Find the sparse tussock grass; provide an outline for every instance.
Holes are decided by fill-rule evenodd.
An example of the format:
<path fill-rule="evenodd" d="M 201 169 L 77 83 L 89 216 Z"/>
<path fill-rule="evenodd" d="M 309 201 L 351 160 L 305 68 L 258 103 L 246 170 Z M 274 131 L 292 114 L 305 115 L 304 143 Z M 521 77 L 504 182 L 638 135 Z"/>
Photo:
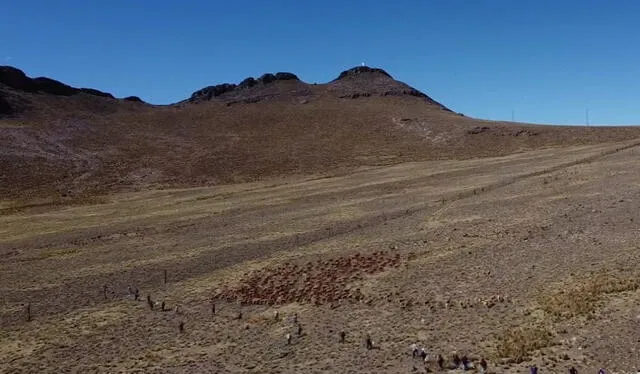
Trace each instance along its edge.
<path fill-rule="evenodd" d="M 55 257 L 70 256 L 75 254 L 79 252 L 79 248 L 67 248 L 57 249 L 53 248 L 55 249 L 47 249 L 40 253 L 40 259 L 43 259 Z"/>
<path fill-rule="evenodd" d="M 57 194 L 49 197 L 37 199 L 29 199 L 25 198 L 13 201 L 11 205 L 6 208 L 0 209 L 0 216 L 19 213 L 25 210 L 33 208 L 54 207 L 89 205 L 105 204 L 109 202 L 108 198 L 104 196 L 86 194 L 73 196 L 62 196 Z"/>
<path fill-rule="evenodd" d="M 19 128 L 32 126 L 28 123 L 23 121 L 13 120 L 0 120 L 0 128 Z"/>
<path fill-rule="evenodd" d="M 639 281 L 633 278 L 624 278 L 605 272 L 601 272 L 586 278 L 578 280 L 572 285 L 553 292 L 544 294 L 538 297 L 538 304 L 543 311 L 557 318 L 571 318 L 579 316 L 590 315 L 597 310 L 603 296 L 615 293 L 637 290 L 640 284 Z"/>
<path fill-rule="evenodd" d="M 531 353 L 535 351 L 552 345 L 554 337 L 551 331 L 543 327 L 517 327 L 505 331 L 499 336 L 496 347 L 496 354 L 497 358 L 504 358 L 509 359 L 516 363 L 520 363 L 526 360 Z"/>

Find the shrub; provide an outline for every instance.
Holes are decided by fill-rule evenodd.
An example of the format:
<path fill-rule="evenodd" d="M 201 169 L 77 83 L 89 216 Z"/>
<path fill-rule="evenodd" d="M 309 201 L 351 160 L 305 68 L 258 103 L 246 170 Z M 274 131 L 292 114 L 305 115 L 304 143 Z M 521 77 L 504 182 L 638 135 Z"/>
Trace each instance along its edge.
<path fill-rule="evenodd" d="M 585 315 L 589 315 L 596 311 L 603 296 L 609 294 L 635 290 L 638 288 L 639 284 L 637 280 L 632 278 L 621 278 L 606 272 L 600 272 L 588 278 L 576 281 L 573 285 L 551 293 L 543 295 L 538 298 L 538 302 L 542 310 L 549 314 L 558 318 L 571 318 Z"/>
<path fill-rule="evenodd" d="M 553 344 L 553 334 L 545 328 L 539 327 L 519 327 L 504 331 L 502 335 L 498 338 L 498 342 L 496 348 L 496 355 L 500 358 L 507 358 L 512 360 L 516 363 L 520 363 L 526 360 L 528 355 L 534 351 L 547 347 Z"/>

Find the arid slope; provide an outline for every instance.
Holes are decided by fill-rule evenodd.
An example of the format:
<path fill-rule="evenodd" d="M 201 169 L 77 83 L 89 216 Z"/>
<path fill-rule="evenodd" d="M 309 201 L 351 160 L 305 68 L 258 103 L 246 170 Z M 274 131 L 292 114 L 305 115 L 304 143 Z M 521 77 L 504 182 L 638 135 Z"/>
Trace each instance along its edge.
<path fill-rule="evenodd" d="M 491 373 L 525 372 L 527 365 L 536 363 L 544 373 L 566 373 L 569 365 L 590 373 L 603 366 L 612 372 L 631 372 L 640 357 L 636 347 L 640 297 L 638 263 L 639 179 L 637 141 L 588 146 L 560 147 L 486 159 L 430 161 L 369 168 L 341 176 L 315 179 L 296 178 L 212 187 L 109 194 L 101 204 L 53 209 L 34 207 L 0 217 L 0 372 L 104 372 L 215 373 L 315 372 L 372 373 L 423 372 L 436 367 L 411 358 L 409 347 L 413 342 L 424 346 L 431 355 L 442 354 L 448 362 L 453 351 L 476 360 L 486 356 Z M 366 350 L 362 342 L 369 333 L 377 349 Z M 140 289 L 141 301 L 128 294 L 128 286 Z M 217 296 L 215 316 L 211 312 L 211 296 Z M 148 294 L 156 304 L 151 311 L 145 300 Z M 32 321 L 27 321 L 26 304 L 30 303 Z M 294 314 L 303 331 L 298 337 Z M 292 343 L 287 345 L 285 334 L 292 334 Z M 340 342 L 339 332 L 345 331 L 345 342 Z"/>
<path fill-rule="evenodd" d="M 166 106 L 154 106 L 135 98 L 117 99 L 109 94 L 89 89 L 76 89 L 46 78 L 30 79 L 17 69 L 0 66 L 0 197 L 29 199 L 37 196 L 81 200 L 96 194 L 159 187 L 199 186 L 251 181 L 287 175 L 322 175 L 339 173 L 361 166 L 395 164 L 407 161 L 470 158 L 503 155 L 524 150 L 559 145 L 591 144 L 636 138 L 640 133 L 637 128 L 593 128 L 534 126 L 483 121 L 462 116 L 378 69 L 356 68 L 343 72 L 337 79 L 325 84 L 306 84 L 290 73 L 272 74 L 234 84 L 205 87 L 180 103 Z"/>

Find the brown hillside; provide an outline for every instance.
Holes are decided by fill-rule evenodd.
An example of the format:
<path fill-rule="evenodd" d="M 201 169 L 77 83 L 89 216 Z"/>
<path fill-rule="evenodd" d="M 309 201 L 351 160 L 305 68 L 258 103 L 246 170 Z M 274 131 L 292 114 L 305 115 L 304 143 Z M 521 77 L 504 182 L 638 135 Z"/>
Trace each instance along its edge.
<path fill-rule="evenodd" d="M 550 146 L 607 142 L 634 138 L 640 135 L 640 128 L 594 128 L 538 126 L 477 120 L 457 114 L 415 89 L 394 79 L 383 70 L 360 67 L 343 72 L 337 79 L 325 84 L 306 84 L 290 73 L 266 74 L 257 79 L 249 78 L 240 83 L 206 87 L 180 103 L 167 106 L 148 105 L 135 97 L 117 99 L 109 94 L 90 89 L 77 89 L 47 78 L 31 79 L 15 68 L 0 67 L 0 195 L 5 198 L 41 195 L 68 195 L 165 186 L 218 184 L 295 174 L 314 175 L 347 170 L 355 167 L 397 163 L 407 161 L 452 158 L 458 159 L 499 155 Z"/>

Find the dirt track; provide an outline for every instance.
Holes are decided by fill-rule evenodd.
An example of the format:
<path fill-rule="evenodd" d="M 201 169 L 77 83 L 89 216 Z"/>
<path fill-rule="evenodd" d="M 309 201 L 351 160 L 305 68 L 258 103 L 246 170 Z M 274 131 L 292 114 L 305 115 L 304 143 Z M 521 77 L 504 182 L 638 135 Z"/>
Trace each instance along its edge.
<path fill-rule="evenodd" d="M 565 372 L 568 366 L 630 370 L 640 357 L 634 350 L 639 293 L 631 289 L 603 294 L 594 313 L 555 317 L 544 296 L 589 279 L 589 271 L 602 271 L 606 280 L 637 278 L 640 169 L 636 168 L 638 148 L 629 143 L 549 149 L 490 159 L 409 163 L 389 167 L 369 168 L 343 176 L 307 180 L 293 179 L 206 188 L 141 192 L 108 196 L 109 203 L 45 211 L 31 210 L 0 216 L 0 372 L 124 371 L 193 372 L 411 372 L 413 365 L 421 372 L 425 366 L 411 359 L 407 349 L 414 341 L 446 356 L 454 349 L 474 357 L 487 356 L 493 372 L 511 372 L 533 360 L 547 372 Z M 383 250 L 401 257 L 401 266 L 383 269 L 347 286 L 362 293 L 361 301 L 344 300 L 336 304 L 237 305 L 219 302 L 217 316 L 211 317 L 209 297 L 220 287 L 241 281 L 246 270 L 275 268 L 286 262 L 301 265 Z M 530 351 L 521 364 L 496 365 L 501 359 L 496 351 L 506 330 L 524 326 L 551 332 L 552 337 L 543 349 Z M 165 301 L 169 309 L 179 304 L 182 313 L 150 311 L 144 302 L 135 302 L 126 294 L 128 285 L 139 286 L 142 296 Z M 283 318 L 296 313 L 305 333 L 299 338 L 290 322 L 272 320 L 276 308 Z M 360 341 L 367 332 L 381 349 L 366 351 Z M 34 321 L 25 322 L 23 303 L 31 302 Z M 338 343 L 339 330 L 347 332 L 347 343 Z M 292 345 L 287 346 L 284 337 L 287 332 L 294 334 Z M 178 322 L 185 321 L 186 332 L 178 333 Z M 109 288 L 106 302 L 102 294 L 105 283 Z M 165 268 L 170 282 L 162 285 Z M 241 310 L 242 320 L 232 319 Z"/>

